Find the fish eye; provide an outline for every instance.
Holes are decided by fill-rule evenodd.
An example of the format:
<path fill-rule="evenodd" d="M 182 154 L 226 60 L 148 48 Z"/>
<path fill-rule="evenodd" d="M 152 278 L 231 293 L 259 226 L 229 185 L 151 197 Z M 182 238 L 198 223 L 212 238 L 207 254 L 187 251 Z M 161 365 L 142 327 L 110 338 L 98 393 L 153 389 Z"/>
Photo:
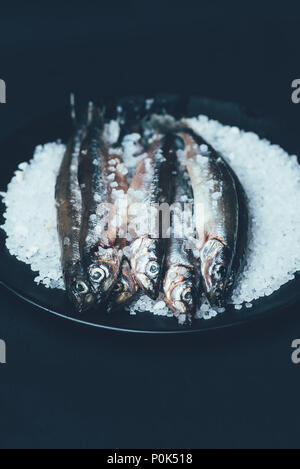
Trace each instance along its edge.
<path fill-rule="evenodd" d="M 192 299 L 192 294 L 191 289 L 187 289 L 183 292 L 182 296 L 182 300 L 188 302 L 190 302 Z"/>
<path fill-rule="evenodd" d="M 90 268 L 90 276 L 93 281 L 98 282 L 100 283 L 107 275 L 107 273 L 105 269 L 100 267 Z"/>
<path fill-rule="evenodd" d="M 150 261 L 147 266 L 146 268 L 146 272 L 149 277 L 151 278 L 155 278 L 157 275 L 159 271 L 159 264 L 155 261 Z"/>
<path fill-rule="evenodd" d="M 88 288 L 86 284 L 82 281 L 77 281 L 75 284 L 75 288 L 76 292 L 80 294 L 84 294 L 88 292 Z"/>

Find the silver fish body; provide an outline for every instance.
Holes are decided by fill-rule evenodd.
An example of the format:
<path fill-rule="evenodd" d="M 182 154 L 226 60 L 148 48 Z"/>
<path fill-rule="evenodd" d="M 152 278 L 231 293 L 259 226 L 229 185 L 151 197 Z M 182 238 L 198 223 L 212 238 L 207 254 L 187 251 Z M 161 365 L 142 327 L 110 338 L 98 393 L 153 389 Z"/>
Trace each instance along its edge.
<path fill-rule="evenodd" d="M 167 241 L 165 268 L 165 272 L 163 286 L 165 301 L 176 317 L 180 315 L 185 315 L 187 323 L 191 323 L 196 310 L 198 295 L 198 284 L 197 265 L 188 244 L 189 238 L 193 233 L 193 195 L 188 176 L 181 165 L 177 163 L 176 172 L 173 176 L 174 180 L 174 191 L 171 209 L 172 209 L 170 237 Z"/>
<path fill-rule="evenodd" d="M 206 142 L 199 136 L 189 129 L 184 129 L 178 134 L 184 143 L 181 155 L 190 177 L 194 196 L 194 214 L 200 254 L 201 272 L 204 290 L 211 304 L 217 306 L 224 306 L 228 293 L 234 282 L 233 263 L 236 256 L 238 238 L 239 206 L 235 181 L 230 170 L 222 157 Z"/>
<path fill-rule="evenodd" d="M 94 303 L 95 299 L 87 274 L 82 262 L 80 251 L 80 230 L 82 215 L 82 202 L 80 189 L 77 176 L 80 147 L 87 131 L 87 123 L 77 129 L 68 144 L 59 170 L 56 182 L 55 191 L 57 214 L 57 226 L 61 250 L 61 262 L 65 285 L 67 293 L 76 310 L 80 313 L 92 307 Z"/>
<path fill-rule="evenodd" d="M 124 195 L 122 184 L 123 180 L 117 169 L 119 156 L 109 152 L 109 146 L 103 136 L 103 118 L 99 110 L 92 107 L 92 121 L 87 135 L 81 147 L 79 161 L 78 177 L 82 194 L 83 212 L 80 234 L 80 241 L 81 255 L 89 277 L 90 282 L 97 299 L 97 303 L 103 303 L 117 279 L 122 259 L 122 253 L 117 245 L 115 247 L 116 233 L 116 228 L 112 221 L 115 214 L 115 202 L 119 195 Z"/>
<path fill-rule="evenodd" d="M 165 235 L 162 224 L 158 221 L 159 212 L 158 208 L 170 203 L 172 192 L 172 180 L 170 176 L 173 172 L 176 155 L 176 150 L 173 144 L 173 137 L 158 135 L 152 142 L 145 157 L 138 164 L 128 192 L 128 230 L 131 241 L 130 246 L 130 252 L 128 258 L 137 283 L 144 292 L 154 299 L 158 296 L 163 264 L 165 241 Z M 152 223 L 156 216 L 156 224 Z"/>

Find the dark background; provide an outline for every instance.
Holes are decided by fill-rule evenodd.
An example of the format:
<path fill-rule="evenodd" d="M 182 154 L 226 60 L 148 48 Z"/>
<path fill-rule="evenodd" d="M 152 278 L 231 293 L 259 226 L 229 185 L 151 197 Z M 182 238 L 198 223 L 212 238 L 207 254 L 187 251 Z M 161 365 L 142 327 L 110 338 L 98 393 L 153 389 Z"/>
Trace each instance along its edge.
<path fill-rule="evenodd" d="M 300 337 L 299 305 L 291 311 L 283 310 L 271 320 L 207 335 L 160 337 L 125 334 L 91 329 L 49 315 L 0 290 L 0 337 L 7 342 L 7 365 L 0 365 L 0 447 L 197 448 L 298 447 L 300 365 L 293 365 L 290 358 L 292 339 Z M 258 2 L 140 1 L 83 2 L 79 8 L 73 1 L 47 7 L 34 2 L 10 3 L 0 9 L 0 77 L 7 83 L 7 104 L 0 106 L 0 140 L 4 139 L 29 122 L 66 104 L 72 89 L 82 101 L 98 95 L 163 91 L 188 93 L 237 102 L 261 115 L 279 118 L 291 129 L 298 130 L 300 119 L 300 106 L 291 103 L 291 81 L 300 77 L 299 60 L 300 12 L 296 2 L 284 2 L 280 9 L 276 3 Z M 1 155 L 1 168 L 6 160 L 10 155 Z"/>

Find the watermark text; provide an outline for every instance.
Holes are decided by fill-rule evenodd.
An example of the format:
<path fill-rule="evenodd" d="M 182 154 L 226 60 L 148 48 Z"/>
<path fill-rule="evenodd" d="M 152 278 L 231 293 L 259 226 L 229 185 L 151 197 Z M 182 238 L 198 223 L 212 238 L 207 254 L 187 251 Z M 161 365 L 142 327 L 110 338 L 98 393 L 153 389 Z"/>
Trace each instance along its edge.
<path fill-rule="evenodd" d="M 0 364 L 5 364 L 6 362 L 6 344 L 4 340 L 0 339 Z"/>
<path fill-rule="evenodd" d="M 294 79 L 291 84 L 291 87 L 294 89 L 291 95 L 291 99 L 294 104 L 298 104 L 300 101 L 300 79 Z"/>
<path fill-rule="evenodd" d="M 6 84 L 4 80 L 2 79 L 0 79 L 0 104 L 5 104 L 6 102 Z"/>

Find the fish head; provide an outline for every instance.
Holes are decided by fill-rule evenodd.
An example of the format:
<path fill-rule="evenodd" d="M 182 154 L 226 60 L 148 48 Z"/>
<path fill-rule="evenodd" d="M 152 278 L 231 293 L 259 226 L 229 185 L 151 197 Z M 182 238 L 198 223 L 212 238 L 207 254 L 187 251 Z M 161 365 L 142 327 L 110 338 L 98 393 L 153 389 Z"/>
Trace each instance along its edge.
<path fill-rule="evenodd" d="M 191 319 L 194 314 L 196 309 L 197 295 L 196 281 L 191 268 L 181 265 L 177 265 L 172 267 L 167 271 L 164 282 L 164 287 L 165 301 L 173 312 L 177 318 L 180 314 L 184 314 Z"/>
<path fill-rule="evenodd" d="M 161 240 L 157 239 L 152 239 L 148 237 L 138 238 L 132 245 L 131 248 L 132 255 L 130 259 L 132 271 L 137 283 L 144 292 L 153 299 L 157 298 L 159 292 L 159 288 L 162 266 Z"/>
<path fill-rule="evenodd" d="M 211 304 L 220 307 L 224 306 L 227 286 L 230 275 L 231 265 L 232 261 L 231 260 L 230 249 L 219 240 L 217 239 L 212 239 L 206 242 L 201 252 L 201 269 L 204 285 L 204 289 Z"/>
<path fill-rule="evenodd" d="M 81 313 L 89 309 L 94 305 L 95 301 L 95 297 L 88 279 L 81 266 L 76 265 L 66 269 L 65 275 L 65 283 L 68 294 L 70 300 L 74 306 L 77 312 Z"/>
<path fill-rule="evenodd" d="M 97 298 L 97 303 L 101 302 L 108 294 L 116 281 L 119 273 L 120 265 L 120 256 L 118 250 L 114 248 L 99 248 L 90 259 L 87 271 L 88 271 L 88 276 L 92 289 L 95 294 Z"/>
<path fill-rule="evenodd" d="M 111 291 L 108 305 L 108 309 L 111 310 L 115 307 L 119 307 L 123 305 L 129 301 L 137 291 L 138 287 L 136 283 L 132 274 L 129 262 L 125 259 L 122 264 L 121 271 L 119 276 Z"/>

